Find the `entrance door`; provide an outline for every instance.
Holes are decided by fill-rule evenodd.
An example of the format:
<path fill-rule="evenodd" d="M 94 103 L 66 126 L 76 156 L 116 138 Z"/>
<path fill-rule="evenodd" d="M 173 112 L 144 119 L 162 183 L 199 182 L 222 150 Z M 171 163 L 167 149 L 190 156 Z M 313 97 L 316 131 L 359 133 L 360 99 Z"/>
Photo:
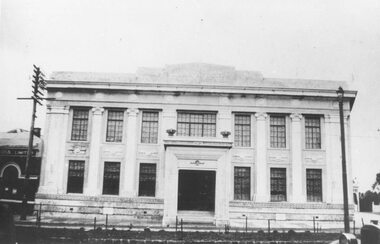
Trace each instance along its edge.
<path fill-rule="evenodd" d="M 179 170 L 178 193 L 178 210 L 208 211 L 214 211 L 215 207 L 215 179 L 216 171 L 190 170 Z"/>

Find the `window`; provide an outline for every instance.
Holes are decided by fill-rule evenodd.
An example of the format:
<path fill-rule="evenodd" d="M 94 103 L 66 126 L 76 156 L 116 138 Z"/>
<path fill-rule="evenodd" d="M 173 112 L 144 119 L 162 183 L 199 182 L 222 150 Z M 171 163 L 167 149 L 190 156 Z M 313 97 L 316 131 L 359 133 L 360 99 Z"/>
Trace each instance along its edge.
<path fill-rule="evenodd" d="M 235 146 L 242 147 L 250 147 L 251 145 L 251 116 L 249 115 L 244 115 L 236 114 L 235 117 L 234 136 L 234 140 Z"/>
<path fill-rule="evenodd" d="M 73 112 L 73 118 L 72 129 L 71 140 L 76 141 L 85 141 L 87 140 L 88 122 L 89 114 L 89 110 L 87 109 L 74 109 Z"/>
<path fill-rule="evenodd" d="M 234 170 L 234 199 L 237 200 L 250 200 L 250 168 L 248 167 L 235 167 Z"/>
<path fill-rule="evenodd" d="M 142 116 L 142 122 L 141 141 L 143 143 L 157 143 L 158 139 L 158 112 L 153 112 L 143 111 Z"/>
<path fill-rule="evenodd" d="M 320 117 L 310 116 L 305 116 L 305 136 L 306 148 L 309 149 L 320 149 L 321 147 L 321 134 Z"/>
<path fill-rule="evenodd" d="M 178 112 L 177 132 L 179 136 L 188 136 L 209 137 L 216 137 L 216 113 L 196 112 Z"/>
<path fill-rule="evenodd" d="M 271 168 L 270 172 L 271 176 L 270 180 L 271 186 L 271 201 L 285 201 L 287 200 L 286 191 L 286 169 L 284 168 Z"/>
<path fill-rule="evenodd" d="M 140 166 L 139 187 L 139 196 L 155 196 L 156 173 L 156 164 L 141 163 Z"/>
<path fill-rule="evenodd" d="M 322 170 L 320 169 L 307 169 L 306 171 L 307 191 L 307 201 L 314 202 L 321 202 L 322 200 Z"/>
<path fill-rule="evenodd" d="M 120 171 L 120 162 L 105 162 L 104 167 L 103 189 L 103 194 L 116 195 L 120 194 L 119 193 L 119 189 Z"/>
<path fill-rule="evenodd" d="M 124 111 L 109 110 L 108 113 L 107 126 L 106 137 L 106 141 L 109 142 L 120 142 L 122 141 L 123 129 L 123 125 Z"/>
<path fill-rule="evenodd" d="M 84 170 L 85 163 L 84 161 L 80 161 L 70 160 L 69 163 L 68 179 L 67 186 L 67 193 L 83 193 Z"/>
<path fill-rule="evenodd" d="M 286 121 L 285 116 L 271 115 L 270 118 L 270 144 L 271 148 L 286 148 Z"/>

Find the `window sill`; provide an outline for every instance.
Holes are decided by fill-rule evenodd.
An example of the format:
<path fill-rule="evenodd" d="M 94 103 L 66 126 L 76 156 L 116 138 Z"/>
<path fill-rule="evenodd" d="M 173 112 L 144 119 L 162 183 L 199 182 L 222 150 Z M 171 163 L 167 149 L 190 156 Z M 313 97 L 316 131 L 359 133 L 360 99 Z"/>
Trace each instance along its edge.
<path fill-rule="evenodd" d="M 278 148 L 269 147 L 266 149 L 270 150 L 277 151 L 290 151 L 290 148 Z"/>
<path fill-rule="evenodd" d="M 67 140 L 66 142 L 71 143 L 90 143 L 90 141 L 89 140 L 83 141 L 68 140 Z"/>
<path fill-rule="evenodd" d="M 126 143 L 124 142 L 105 142 L 107 141 L 103 142 L 103 144 L 110 145 L 122 145 Z"/>
<path fill-rule="evenodd" d="M 155 146 L 159 145 L 158 141 L 157 143 L 145 143 L 139 142 L 138 145 L 146 145 L 151 146 L 149 145 Z"/>
<path fill-rule="evenodd" d="M 325 149 L 324 148 L 318 149 L 308 149 L 304 148 L 303 151 L 307 151 L 318 152 L 325 152 Z"/>
<path fill-rule="evenodd" d="M 100 196 L 109 197 L 113 197 L 117 198 L 121 196 L 118 194 L 103 194 Z"/>
<path fill-rule="evenodd" d="M 148 199 L 153 199 L 157 197 L 155 196 L 138 196 L 138 198 L 140 198 L 145 199 L 143 198 Z"/>
<path fill-rule="evenodd" d="M 256 148 L 252 146 L 248 147 L 236 146 L 231 147 L 234 149 L 254 149 Z"/>

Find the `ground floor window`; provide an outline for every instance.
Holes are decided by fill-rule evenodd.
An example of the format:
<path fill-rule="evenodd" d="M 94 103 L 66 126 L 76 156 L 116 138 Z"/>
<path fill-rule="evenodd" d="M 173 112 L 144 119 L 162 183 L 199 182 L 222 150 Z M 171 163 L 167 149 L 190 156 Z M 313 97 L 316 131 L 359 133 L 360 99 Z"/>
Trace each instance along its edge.
<path fill-rule="evenodd" d="M 314 202 L 321 202 L 322 200 L 322 170 L 320 169 L 307 169 L 306 172 L 307 192 L 307 201 Z"/>
<path fill-rule="evenodd" d="M 271 168 L 270 171 L 270 175 L 271 197 L 271 201 L 285 201 L 287 200 L 286 181 L 286 168 Z"/>
<path fill-rule="evenodd" d="M 84 172 L 85 161 L 70 160 L 69 163 L 69 168 L 67 186 L 67 193 L 83 193 Z"/>
<path fill-rule="evenodd" d="M 156 164 L 142 163 L 140 165 L 139 186 L 139 196 L 155 196 L 156 175 Z"/>
<path fill-rule="evenodd" d="M 250 200 L 250 167 L 235 167 L 234 170 L 234 199 L 237 200 Z"/>
<path fill-rule="evenodd" d="M 120 170 L 120 162 L 105 162 L 104 167 L 103 188 L 103 194 L 114 195 L 118 195 L 119 193 Z"/>

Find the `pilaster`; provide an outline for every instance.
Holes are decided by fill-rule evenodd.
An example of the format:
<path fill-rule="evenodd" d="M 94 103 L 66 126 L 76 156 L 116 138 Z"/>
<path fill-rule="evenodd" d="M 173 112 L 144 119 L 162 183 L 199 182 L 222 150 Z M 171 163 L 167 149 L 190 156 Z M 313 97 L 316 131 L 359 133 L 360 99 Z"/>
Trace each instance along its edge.
<path fill-rule="evenodd" d="M 327 169 L 327 184 L 328 188 L 326 192 L 327 196 L 325 201 L 329 203 L 341 204 L 343 203 L 342 180 L 342 166 L 341 162 L 340 127 L 340 121 L 339 114 L 329 114 L 325 116 L 326 140 L 326 147 Z"/>
<path fill-rule="evenodd" d="M 255 114 L 256 119 L 257 133 L 257 159 L 256 164 L 257 178 L 256 187 L 257 185 L 256 198 L 256 202 L 265 202 L 269 201 L 269 193 L 267 167 L 267 162 L 266 164 L 267 156 L 267 130 L 266 123 L 268 115 L 265 113 L 260 112 Z"/>
<path fill-rule="evenodd" d="M 302 115 L 294 113 L 290 115 L 291 121 L 291 144 L 292 166 L 291 165 L 292 173 L 292 202 L 298 203 L 301 202 L 305 202 L 305 194 L 302 190 L 302 179 L 304 174 L 302 167 L 302 132 L 301 125 Z"/>
<path fill-rule="evenodd" d="M 123 167 L 124 173 L 123 171 L 123 176 L 121 184 L 121 196 L 128 197 L 133 197 L 137 196 L 137 190 L 136 181 L 138 173 L 136 157 L 137 153 L 137 119 L 139 110 L 135 108 L 131 108 L 127 110 L 127 131 L 126 150 L 125 159 Z"/>
<path fill-rule="evenodd" d="M 162 118 L 163 116 L 162 123 L 162 127 L 161 125 L 162 131 L 162 135 L 164 135 L 164 137 L 167 137 L 167 135 L 166 131 L 169 129 L 177 129 L 177 119 L 176 121 L 177 114 L 176 110 L 173 108 L 165 108 L 162 113 Z"/>
<path fill-rule="evenodd" d="M 54 194 L 61 193 L 61 185 L 63 184 L 62 173 L 64 165 L 65 151 L 65 147 L 67 128 L 69 113 L 69 106 L 53 106 L 47 105 L 47 119 L 45 139 L 45 148 L 42 159 L 40 185 L 38 191 L 40 193 L 50 194 Z"/>
<path fill-rule="evenodd" d="M 218 112 L 218 123 L 217 121 L 218 128 L 216 137 L 222 137 L 221 132 L 224 131 L 232 132 L 232 111 L 228 109 L 223 109 Z"/>
<path fill-rule="evenodd" d="M 100 147 L 102 127 L 102 116 L 105 109 L 98 107 L 92 109 L 92 119 L 91 134 L 90 149 L 90 153 L 88 169 L 89 170 L 88 175 L 86 188 L 84 190 L 84 194 L 95 196 L 100 194 L 101 190 L 99 183 L 100 176 L 99 174 L 101 162 L 100 161 Z"/>

